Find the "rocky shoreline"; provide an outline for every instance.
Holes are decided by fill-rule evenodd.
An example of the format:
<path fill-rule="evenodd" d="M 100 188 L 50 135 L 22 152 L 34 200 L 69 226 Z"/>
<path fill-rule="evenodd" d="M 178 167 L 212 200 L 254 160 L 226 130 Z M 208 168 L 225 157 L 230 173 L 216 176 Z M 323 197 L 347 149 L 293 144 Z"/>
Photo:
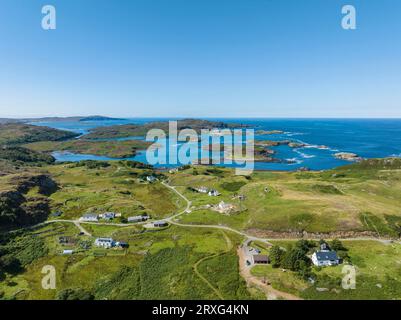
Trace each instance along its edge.
<path fill-rule="evenodd" d="M 359 161 L 363 160 L 362 157 L 361 157 L 354 153 L 348 152 L 340 152 L 335 154 L 334 155 L 334 156 L 336 159 L 348 161 Z"/>

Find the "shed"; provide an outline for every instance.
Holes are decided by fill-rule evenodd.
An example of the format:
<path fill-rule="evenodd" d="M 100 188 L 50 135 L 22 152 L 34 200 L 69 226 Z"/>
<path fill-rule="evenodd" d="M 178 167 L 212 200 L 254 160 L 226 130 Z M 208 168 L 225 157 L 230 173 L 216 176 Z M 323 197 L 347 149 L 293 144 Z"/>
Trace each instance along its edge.
<path fill-rule="evenodd" d="M 268 264 L 270 262 L 268 256 L 266 255 L 261 255 L 257 254 L 259 255 L 253 255 L 253 263 L 256 264 Z"/>

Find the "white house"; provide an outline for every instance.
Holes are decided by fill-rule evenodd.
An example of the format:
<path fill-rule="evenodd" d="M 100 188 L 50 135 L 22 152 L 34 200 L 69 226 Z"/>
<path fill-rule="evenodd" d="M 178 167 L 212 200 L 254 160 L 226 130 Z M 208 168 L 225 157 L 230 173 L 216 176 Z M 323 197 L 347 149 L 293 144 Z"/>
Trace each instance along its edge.
<path fill-rule="evenodd" d="M 205 193 L 205 194 L 209 192 L 209 189 L 207 188 L 208 187 L 202 186 L 198 188 L 194 188 L 197 192 L 201 193 Z"/>
<path fill-rule="evenodd" d="M 151 217 L 147 216 L 135 216 L 131 217 L 128 217 L 128 222 L 131 223 L 142 222 L 147 220 Z"/>
<path fill-rule="evenodd" d="M 83 215 L 79 220 L 81 221 L 90 222 L 98 222 L 98 215 L 94 214 L 87 214 Z"/>
<path fill-rule="evenodd" d="M 152 176 L 147 176 L 146 179 L 148 182 L 152 183 L 156 181 L 157 180 L 156 177 Z"/>
<path fill-rule="evenodd" d="M 117 215 L 113 212 L 107 212 L 101 215 L 102 219 L 107 220 L 113 220 L 116 216 Z"/>
<path fill-rule="evenodd" d="M 221 194 L 217 191 L 218 190 L 213 189 L 209 191 L 208 194 L 210 196 L 215 196 L 213 197 L 218 196 Z"/>
<path fill-rule="evenodd" d="M 332 266 L 337 265 L 341 262 L 340 261 L 335 251 L 331 251 L 326 250 L 322 251 L 316 251 L 312 256 L 312 261 L 315 266 Z"/>
<path fill-rule="evenodd" d="M 95 246 L 100 247 L 107 248 L 105 249 L 111 248 L 115 246 L 115 243 L 113 239 L 111 238 L 97 238 L 95 241 Z"/>

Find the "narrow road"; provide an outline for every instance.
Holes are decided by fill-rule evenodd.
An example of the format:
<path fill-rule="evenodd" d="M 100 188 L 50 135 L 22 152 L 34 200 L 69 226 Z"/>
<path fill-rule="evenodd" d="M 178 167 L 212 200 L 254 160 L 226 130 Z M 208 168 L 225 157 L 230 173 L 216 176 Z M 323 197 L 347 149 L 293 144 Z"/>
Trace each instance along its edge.
<path fill-rule="evenodd" d="M 77 221 L 74 221 L 74 225 L 80 230 L 80 232 L 84 233 L 85 235 L 90 237 L 92 236 L 87 230 L 83 228 L 81 224 Z"/>
<path fill-rule="evenodd" d="M 166 187 L 171 190 L 184 200 L 187 204 L 185 209 L 171 216 L 164 219 L 163 220 L 175 225 L 183 227 L 194 228 L 210 228 L 223 230 L 235 233 L 245 237 L 250 240 L 255 241 L 259 241 L 271 246 L 274 245 L 268 240 L 273 241 L 297 240 L 301 238 L 295 238 L 293 239 L 285 237 L 281 238 L 276 238 L 268 239 L 260 237 L 253 236 L 227 226 L 217 225 L 204 225 L 188 224 L 180 223 L 173 220 L 185 213 L 189 212 L 192 205 L 192 202 L 176 189 L 176 187 L 170 185 L 164 182 L 161 183 Z M 104 225 L 108 225 L 120 227 L 128 227 L 132 226 L 129 224 L 106 222 L 87 222 L 76 220 L 57 219 L 55 220 L 51 220 L 29 227 L 30 228 L 34 228 L 46 224 L 59 222 L 74 223 L 85 235 L 91 236 L 91 234 L 84 229 L 81 224 Z M 362 237 L 360 238 L 339 238 L 339 240 L 346 241 L 346 240 L 365 241 L 376 241 L 380 242 L 385 243 L 392 241 L 392 239 L 377 238 L 371 237 Z M 134 224 L 137 225 L 143 224 L 147 222 L 142 222 Z M 321 240 L 319 239 L 307 239 L 310 240 Z M 398 239 L 397 243 L 401 243 Z"/>
<path fill-rule="evenodd" d="M 61 219 L 58 219 L 54 220 L 46 221 L 42 223 L 35 226 L 34 227 L 47 224 L 59 222 L 64 223 L 72 223 L 83 233 L 87 236 L 91 237 L 93 235 L 86 230 L 86 229 L 81 226 L 82 221 L 81 223 L 79 220 L 71 220 Z"/>
<path fill-rule="evenodd" d="M 166 187 L 171 190 L 184 200 L 187 204 L 185 209 L 182 211 L 172 216 L 165 219 L 163 220 L 170 222 L 172 222 L 172 220 L 185 213 L 189 211 L 191 207 L 192 204 L 190 200 L 188 199 L 181 193 L 177 190 L 176 191 L 176 187 L 171 186 L 163 181 L 162 184 Z"/>

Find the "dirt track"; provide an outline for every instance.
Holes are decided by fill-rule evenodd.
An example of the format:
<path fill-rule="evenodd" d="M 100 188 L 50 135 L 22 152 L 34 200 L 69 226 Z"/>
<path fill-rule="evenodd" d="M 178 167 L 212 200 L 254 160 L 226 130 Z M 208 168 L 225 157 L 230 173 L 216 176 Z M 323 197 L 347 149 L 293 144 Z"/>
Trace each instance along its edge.
<path fill-rule="evenodd" d="M 255 286 L 262 290 L 265 293 L 268 300 L 282 299 L 289 300 L 302 300 L 302 299 L 294 295 L 274 289 L 272 286 L 265 283 L 261 280 L 250 273 L 250 269 L 246 265 L 246 259 L 244 249 L 240 247 L 237 252 L 239 259 L 239 264 L 240 274 L 245 280 L 249 286 Z"/>

